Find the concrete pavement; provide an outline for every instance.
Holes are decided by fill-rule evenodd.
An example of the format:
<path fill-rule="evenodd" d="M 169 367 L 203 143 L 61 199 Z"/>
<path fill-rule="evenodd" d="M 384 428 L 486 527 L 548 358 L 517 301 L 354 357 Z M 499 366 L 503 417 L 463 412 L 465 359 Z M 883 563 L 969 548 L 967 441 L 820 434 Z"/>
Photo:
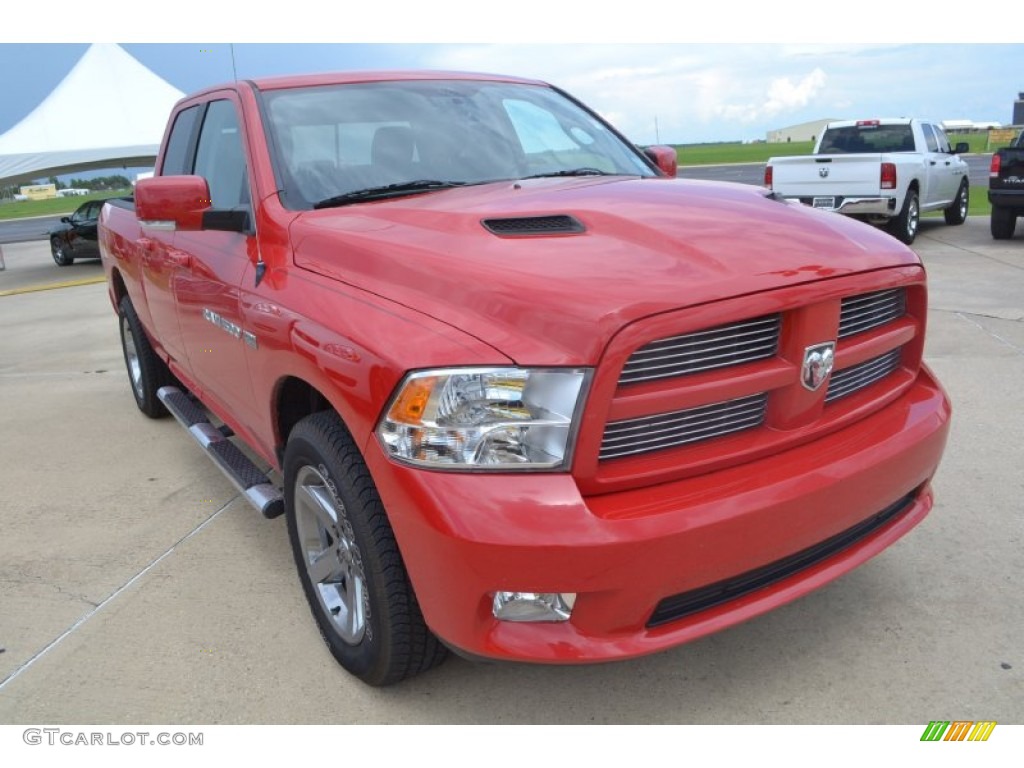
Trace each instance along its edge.
<path fill-rule="evenodd" d="M 961 228 L 925 221 L 917 244 L 932 279 L 927 356 L 955 402 L 953 434 L 935 485 L 937 505 L 926 521 L 890 550 L 823 590 L 754 621 L 672 651 L 635 661 L 580 667 L 473 664 L 454 658 L 436 670 L 389 690 L 368 689 L 338 668 L 318 637 L 294 572 L 283 520 L 265 521 L 252 511 L 173 420 L 149 421 L 133 405 L 104 284 L 0 296 L 0 484 L 3 527 L 0 553 L 0 724 L 174 723 L 906 723 L 961 719 L 1024 723 L 1024 471 L 1024 235 L 1002 243 L 990 239 L 987 219 L 971 219 Z M 98 264 L 55 268 L 44 243 L 4 246 L 8 269 L 0 274 L 0 291 L 95 274 Z"/>

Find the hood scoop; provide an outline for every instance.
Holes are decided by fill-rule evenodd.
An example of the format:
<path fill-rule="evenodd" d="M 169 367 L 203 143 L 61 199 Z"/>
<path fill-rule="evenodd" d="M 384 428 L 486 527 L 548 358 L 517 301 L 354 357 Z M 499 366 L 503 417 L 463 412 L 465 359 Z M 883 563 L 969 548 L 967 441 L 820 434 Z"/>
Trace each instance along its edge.
<path fill-rule="evenodd" d="M 480 223 L 491 233 L 500 237 L 516 237 L 550 235 L 580 234 L 586 231 L 584 225 L 575 217 L 568 215 L 546 215 L 540 216 L 483 219 Z"/>

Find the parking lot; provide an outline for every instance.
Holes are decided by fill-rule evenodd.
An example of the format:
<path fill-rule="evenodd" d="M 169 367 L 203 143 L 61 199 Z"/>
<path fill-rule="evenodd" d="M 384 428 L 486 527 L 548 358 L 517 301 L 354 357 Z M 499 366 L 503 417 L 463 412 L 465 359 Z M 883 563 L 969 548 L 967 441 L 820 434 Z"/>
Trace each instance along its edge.
<path fill-rule="evenodd" d="M 138 412 L 130 394 L 112 311 L 97 262 L 55 268 L 45 242 L 4 245 L 6 271 L 0 272 L 0 456 L 3 519 L 0 565 L 0 723 L 496 723 L 926 723 L 936 719 L 1024 723 L 1024 236 L 992 241 L 987 218 L 972 218 L 962 227 L 947 226 L 926 218 L 916 245 L 931 278 L 927 359 L 951 394 L 955 419 L 946 455 L 935 482 L 936 508 L 915 531 L 863 567 L 808 597 L 731 630 L 652 657 L 604 665 L 569 667 L 475 664 L 454 657 L 432 672 L 390 689 L 369 689 L 338 668 L 317 634 L 296 577 L 283 519 L 265 521 L 249 507 L 174 420 L 150 421 Z M 67 287 L 25 291 L 61 281 Z"/>

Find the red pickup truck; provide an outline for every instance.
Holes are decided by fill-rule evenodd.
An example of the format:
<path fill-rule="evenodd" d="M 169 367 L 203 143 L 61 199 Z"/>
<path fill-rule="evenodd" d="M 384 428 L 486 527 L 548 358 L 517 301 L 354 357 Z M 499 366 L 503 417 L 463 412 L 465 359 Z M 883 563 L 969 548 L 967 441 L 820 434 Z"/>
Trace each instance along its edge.
<path fill-rule="evenodd" d="M 111 201 L 100 215 L 101 250 L 135 401 L 148 417 L 172 412 L 255 506 L 270 518 L 283 512 L 303 589 L 329 649 L 345 668 L 369 684 L 387 685 L 434 666 L 451 650 L 476 658 L 563 663 L 627 658 L 666 649 L 749 619 L 816 589 L 882 551 L 923 519 L 933 503 L 929 484 L 947 441 L 951 404 L 922 359 L 926 319 L 926 274 L 912 250 L 869 226 L 778 199 L 759 187 L 675 180 L 675 152 L 663 146 L 639 150 L 593 112 L 550 84 L 516 78 L 453 73 L 389 72 L 264 79 L 211 88 L 180 101 L 171 117 L 154 178 L 138 182 L 133 202 Z"/>

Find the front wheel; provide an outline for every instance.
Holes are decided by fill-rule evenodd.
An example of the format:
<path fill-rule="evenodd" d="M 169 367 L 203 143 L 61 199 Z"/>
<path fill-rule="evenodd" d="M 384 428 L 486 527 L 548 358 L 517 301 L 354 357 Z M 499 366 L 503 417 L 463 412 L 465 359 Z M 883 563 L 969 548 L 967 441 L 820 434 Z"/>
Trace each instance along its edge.
<path fill-rule="evenodd" d="M 73 264 L 74 258 L 71 254 L 66 244 L 58 238 L 51 238 L 51 251 L 53 259 L 56 265 L 63 267 Z"/>
<path fill-rule="evenodd" d="M 969 205 L 969 186 L 966 180 L 961 183 L 957 196 L 950 207 L 944 209 L 944 214 L 945 222 L 950 225 L 960 225 L 964 223 L 967 217 Z"/>
<path fill-rule="evenodd" d="M 1016 216 L 1014 209 L 993 205 L 991 210 L 990 221 L 991 234 L 994 239 L 1012 239 L 1016 223 Z"/>
<path fill-rule="evenodd" d="M 908 245 L 913 243 L 918 232 L 920 212 L 918 193 L 915 189 L 910 189 L 907 193 L 902 210 L 889 224 L 888 231 L 899 240 Z"/>
<path fill-rule="evenodd" d="M 446 649 L 426 627 L 380 498 L 368 470 L 349 433 L 334 412 L 320 412 L 300 421 L 288 437 L 283 464 L 287 527 L 303 590 L 322 636 L 333 656 L 346 670 L 369 685 L 382 686 L 396 683 L 433 667 L 445 659 Z"/>

